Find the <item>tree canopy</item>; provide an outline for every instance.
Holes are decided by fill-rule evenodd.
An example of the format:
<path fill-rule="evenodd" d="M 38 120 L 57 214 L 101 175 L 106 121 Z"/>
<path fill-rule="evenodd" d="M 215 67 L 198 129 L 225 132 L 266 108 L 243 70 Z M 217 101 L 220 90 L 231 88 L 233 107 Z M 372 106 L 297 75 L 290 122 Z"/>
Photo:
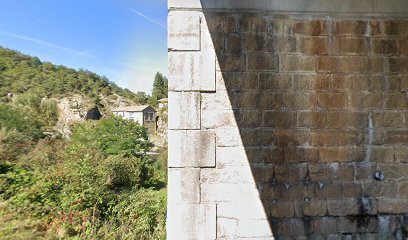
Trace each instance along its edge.
<path fill-rule="evenodd" d="M 69 94 L 81 94 L 93 98 L 101 95 L 108 96 L 112 94 L 116 94 L 131 100 L 137 101 L 139 96 L 127 89 L 120 88 L 114 83 L 110 81 L 105 77 L 83 69 L 77 70 L 59 65 L 58 66 L 48 62 L 42 62 L 36 57 L 25 55 L 16 51 L 0 47 L 0 98 L 7 96 L 8 93 L 17 94 L 34 94 L 41 98 L 46 97 L 57 97 Z"/>

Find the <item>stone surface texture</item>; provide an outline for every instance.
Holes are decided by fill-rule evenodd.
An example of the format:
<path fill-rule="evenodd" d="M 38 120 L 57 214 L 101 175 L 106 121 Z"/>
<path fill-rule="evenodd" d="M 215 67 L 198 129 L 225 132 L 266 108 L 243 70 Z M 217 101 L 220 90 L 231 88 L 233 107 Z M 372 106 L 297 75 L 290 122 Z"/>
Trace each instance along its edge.
<path fill-rule="evenodd" d="M 300 9 L 299 1 L 254 1 L 253 7 L 246 1 L 228 1 L 193 1 L 169 0 L 169 29 L 169 166 L 168 239 L 408 239 L 408 23 L 408 2 L 394 0 L 387 4 L 382 1 L 309 1 L 313 10 Z M 384 14 L 374 15 L 380 12 L 382 5 Z"/>

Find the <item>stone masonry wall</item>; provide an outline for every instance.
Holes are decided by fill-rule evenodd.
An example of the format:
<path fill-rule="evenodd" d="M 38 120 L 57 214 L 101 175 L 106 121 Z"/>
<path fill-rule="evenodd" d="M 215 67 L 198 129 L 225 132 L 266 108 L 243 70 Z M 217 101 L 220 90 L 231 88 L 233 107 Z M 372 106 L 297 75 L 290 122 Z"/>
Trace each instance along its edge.
<path fill-rule="evenodd" d="M 228 9 L 183 7 L 182 1 L 172 1 L 169 7 L 169 189 L 167 221 L 168 239 L 408 239 L 408 17 L 390 14 L 344 14 L 289 11 L 284 13 L 257 9 L 245 10 L 240 7 Z"/>

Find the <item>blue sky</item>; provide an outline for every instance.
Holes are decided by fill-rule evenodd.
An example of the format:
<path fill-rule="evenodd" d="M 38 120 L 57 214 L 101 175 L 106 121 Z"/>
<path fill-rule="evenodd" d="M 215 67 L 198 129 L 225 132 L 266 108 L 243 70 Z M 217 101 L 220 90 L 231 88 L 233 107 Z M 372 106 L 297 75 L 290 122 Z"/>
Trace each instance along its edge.
<path fill-rule="evenodd" d="M 155 73 L 159 71 L 167 75 L 167 0 L 71 0 L 67 1 L 51 0 L 2 0 L 0 11 L 0 45 L 9 48 L 31 55 L 37 56 L 42 60 L 71 67 L 76 69 L 83 68 L 106 76 L 120 86 L 128 88 L 133 91 L 144 91 L 150 93 Z"/>

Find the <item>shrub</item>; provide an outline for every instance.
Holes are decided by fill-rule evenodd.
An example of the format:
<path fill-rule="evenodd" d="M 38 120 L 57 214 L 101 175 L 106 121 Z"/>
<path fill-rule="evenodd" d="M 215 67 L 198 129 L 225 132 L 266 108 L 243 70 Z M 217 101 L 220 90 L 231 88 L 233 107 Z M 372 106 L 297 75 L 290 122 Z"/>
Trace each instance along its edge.
<path fill-rule="evenodd" d="M 0 163 L 6 161 L 15 161 L 21 154 L 26 153 L 28 152 L 32 145 L 32 141 L 29 139 L 22 133 L 14 129 L 12 130 L 7 130 L 6 128 L 2 128 L 1 130 L 0 128 Z"/>
<path fill-rule="evenodd" d="M 30 112 L 19 108 L 14 107 L 4 104 L 0 103 L 0 128 L 4 128 L 10 130 L 15 129 L 20 132 L 30 137 L 37 139 L 43 137 L 43 134 L 41 130 L 42 126 L 36 117 L 32 116 Z"/>
<path fill-rule="evenodd" d="M 53 126 L 58 120 L 59 112 L 58 114 L 58 109 L 56 101 L 52 100 L 45 100 L 41 102 L 40 107 L 40 112 L 44 121 L 45 122 L 47 126 Z"/>

